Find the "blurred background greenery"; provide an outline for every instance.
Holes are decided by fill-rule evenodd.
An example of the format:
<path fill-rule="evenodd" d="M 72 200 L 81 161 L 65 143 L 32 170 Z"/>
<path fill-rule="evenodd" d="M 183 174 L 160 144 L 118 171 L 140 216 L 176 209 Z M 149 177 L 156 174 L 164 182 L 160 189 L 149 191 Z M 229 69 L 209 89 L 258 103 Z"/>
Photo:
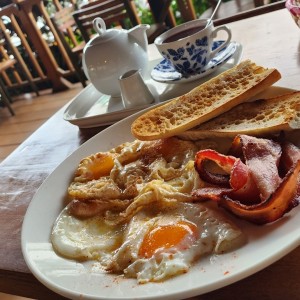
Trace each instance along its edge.
<path fill-rule="evenodd" d="M 134 0 L 136 4 L 140 18 L 142 23 L 147 24 L 152 24 L 153 22 L 153 18 L 147 2 L 147 0 Z M 193 0 L 194 7 L 196 12 L 197 16 L 200 16 L 205 10 L 209 8 L 209 1 L 207 0 Z M 179 24 L 183 22 L 179 11 L 177 8 L 177 1 L 173 0 L 171 6 L 173 12 L 176 20 L 176 23 Z"/>
<path fill-rule="evenodd" d="M 147 24 L 151 24 L 154 22 L 153 17 L 148 4 L 147 0 L 134 0 L 135 3 L 138 11 L 138 13 L 142 23 Z M 209 1 L 207 0 L 193 0 L 193 3 L 197 16 L 200 16 L 205 10 L 209 8 Z M 175 17 L 177 25 L 183 22 L 179 11 L 177 8 L 177 1 L 173 0 L 171 4 L 171 7 Z M 55 8 L 53 4 L 52 0 L 44 0 L 44 3 L 50 15 L 51 15 L 51 13 L 55 12 Z M 84 4 L 88 2 L 88 0 L 78 0 L 77 2 L 77 6 L 79 7 Z M 70 5 L 70 1 L 66 0 L 62 0 L 60 1 L 62 5 L 62 6 L 66 6 Z M 230 0 L 223 0 L 225 2 Z"/>

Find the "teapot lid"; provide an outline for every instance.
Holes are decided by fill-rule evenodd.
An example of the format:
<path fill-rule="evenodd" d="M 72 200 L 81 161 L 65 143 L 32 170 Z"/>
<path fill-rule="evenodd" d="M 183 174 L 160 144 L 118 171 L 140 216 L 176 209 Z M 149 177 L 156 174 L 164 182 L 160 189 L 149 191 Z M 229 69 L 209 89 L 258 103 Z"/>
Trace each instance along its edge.
<path fill-rule="evenodd" d="M 99 17 L 93 20 L 93 27 L 94 29 L 98 35 L 96 36 L 92 39 L 89 42 L 86 46 L 91 46 L 102 43 L 106 43 L 107 41 L 112 39 L 123 33 L 123 31 L 121 30 L 111 29 L 107 30 L 106 27 L 106 25 L 103 19 Z"/>

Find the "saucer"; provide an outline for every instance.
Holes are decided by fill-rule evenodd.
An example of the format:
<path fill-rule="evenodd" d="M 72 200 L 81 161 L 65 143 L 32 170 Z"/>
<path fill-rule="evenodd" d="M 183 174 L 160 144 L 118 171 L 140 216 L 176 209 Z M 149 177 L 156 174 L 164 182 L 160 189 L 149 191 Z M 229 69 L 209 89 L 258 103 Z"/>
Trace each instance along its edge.
<path fill-rule="evenodd" d="M 185 76 L 175 70 L 175 69 L 169 60 L 163 59 L 160 63 L 155 66 L 151 72 L 152 79 L 158 82 L 167 83 L 181 83 L 190 82 L 206 76 L 210 74 L 215 71 L 224 64 L 225 64 L 227 60 L 231 58 L 231 57 L 236 51 L 240 45 L 239 43 L 235 42 L 230 42 L 228 46 L 218 52 L 218 53 L 207 65 L 203 70 L 198 73 L 185 77 Z M 212 51 L 213 50 L 222 44 L 225 41 L 213 41 Z"/>

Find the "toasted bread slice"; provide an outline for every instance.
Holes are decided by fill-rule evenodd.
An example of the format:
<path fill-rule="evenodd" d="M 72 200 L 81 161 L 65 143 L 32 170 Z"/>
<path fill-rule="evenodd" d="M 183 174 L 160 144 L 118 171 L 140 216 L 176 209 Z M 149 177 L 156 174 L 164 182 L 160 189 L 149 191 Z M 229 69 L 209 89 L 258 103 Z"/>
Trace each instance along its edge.
<path fill-rule="evenodd" d="M 280 73 L 275 69 L 267 69 L 257 65 L 249 60 L 246 60 L 233 68 L 226 71 L 197 87 L 188 93 L 176 98 L 165 104 L 157 107 L 147 112 L 136 119 L 131 126 L 132 135 L 141 140 L 151 140 L 164 138 L 179 134 L 211 119 L 229 110 L 239 104 L 248 100 L 255 95 L 268 87 L 281 78 Z"/>
<path fill-rule="evenodd" d="M 252 102 L 240 104 L 229 111 L 213 119 L 178 135 L 182 138 L 192 140 L 196 140 L 211 137 L 233 137 L 239 134 L 246 134 L 258 136 L 275 133 L 282 131 L 289 131 L 295 129 L 300 129 L 300 91 L 299 91 L 269 99 L 259 100 Z"/>

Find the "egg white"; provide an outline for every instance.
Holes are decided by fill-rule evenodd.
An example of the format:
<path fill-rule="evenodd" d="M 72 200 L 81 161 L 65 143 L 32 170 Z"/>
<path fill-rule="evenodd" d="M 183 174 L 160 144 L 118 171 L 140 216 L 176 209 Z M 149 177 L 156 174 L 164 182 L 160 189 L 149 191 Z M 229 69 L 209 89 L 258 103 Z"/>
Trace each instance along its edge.
<path fill-rule="evenodd" d="M 124 226 L 113 226 L 105 224 L 103 217 L 97 216 L 85 219 L 80 219 L 73 216 L 68 212 L 68 207 L 66 207 L 58 217 L 53 227 L 51 237 L 51 241 L 54 248 L 58 253 L 69 258 L 80 259 L 100 259 L 109 254 L 121 245 L 123 238 Z"/>
<path fill-rule="evenodd" d="M 102 216 L 98 216 L 85 219 L 79 219 L 69 214 L 67 206 L 61 213 L 54 224 L 51 236 L 52 245 L 57 252 L 65 257 L 77 259 L 98 260 L 104 269 L 116 273 L 122 272 L 128 277 L 137 278 L 138 283 L 143 283 L 161 281 L 178 274 L 186 273 L 194 262 L 204 255 L 210 253 L 221 253 L 230 250 L 237 245 L 242 243 L 243 239 L 242 232 L 222 215 L 201 204 L 175 202 L 164 207 L 145 207 L 133 217 L 128 224 L 114 226 L 106 224 Z M 187 236 L 178 244 L 155 251 L 151 257 L 146 258 L 141 256 L 139 251 L 148 231 L 158 226 L 164 226 L 184 221 L 197 227 L 197 237 Z"/>
<path fill-rule="evenodd" d="M 146 283 L 150 281 L 161 281 L 172 276 L 187 272 L 193 263 L 202 256 L 208 253 L 222 253 L 231 249 L 244 240 L 242 233 L 239 229 L 220 214 L 208 208 L 201 204 L 183 203 L 177 203 L 153 216 L 153 211 L 145 209 L 134 216 L 127 228 L 122 246 L 112 255 L 110 268 L 114 271 L 118 271 L 123 270 L 124 274 L 129 277 L 136 277 L 139 283 Z M 139 257 L 139 250 L 148 230 L 154 226 L 162 226 L 168 224 L 180 222 L 185 221 L 196 225 L 198 229 L 198 236 L 191 246 L 187 240 L 182 242 L 187 244 L 186 249 L 182 249 L 182 245 L 176 245 L 170 248 L 157 251 L 152 257 L 148 258 Z"/>

